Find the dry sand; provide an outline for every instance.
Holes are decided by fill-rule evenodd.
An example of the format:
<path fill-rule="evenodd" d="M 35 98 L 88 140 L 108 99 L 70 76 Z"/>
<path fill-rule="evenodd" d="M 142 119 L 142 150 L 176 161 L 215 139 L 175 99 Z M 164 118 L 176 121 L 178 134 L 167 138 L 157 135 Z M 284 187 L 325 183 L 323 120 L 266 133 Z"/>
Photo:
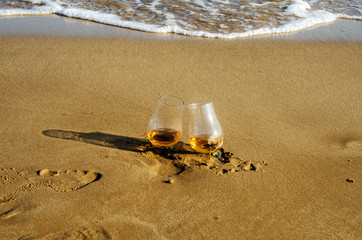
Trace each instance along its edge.
<path fill-rule="evenodd" d="M 133 39 L 102 39 L 35 37 L 0 37 L 0 123 L 2 136 L 0 158 L 0 239 L 358 239 L 362 236 L 361 223 L 361 150 L 362 146 L 361 109 L 362 43 L 304 42 L 240 41 L 164 41 Z M 150 148 L 145 135 L 147 123 L 153 112 L 158 98 L 162 94 L 177 95 L 189 103 L 207 98 L 213 100 L 217 114 L 225 132 L 224 150 L 234 153 L 228 164 L 181 150 L 170 154 Z M 185 132 L 182 140 L 188 141 Z"/>

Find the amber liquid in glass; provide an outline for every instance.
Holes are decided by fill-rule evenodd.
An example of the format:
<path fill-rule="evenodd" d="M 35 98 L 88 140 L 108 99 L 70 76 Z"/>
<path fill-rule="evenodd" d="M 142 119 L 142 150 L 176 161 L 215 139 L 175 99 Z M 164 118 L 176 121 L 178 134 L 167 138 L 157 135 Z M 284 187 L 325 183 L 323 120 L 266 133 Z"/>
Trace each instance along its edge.
<path fill-rule="evenodd" d="M 151 131 L 147 133 L 147 135 L 149 139 L 154 146 L 161 147 L 169 147 L 174 145 L 179 141 L 181 137 L 181 133 L 175 130 L 167 128 L 162 128 L 164 129 L 156 129 Z"/>
<path fill-rule="evenodd" d="M 198 152 L 203 153 L 210 153 L 214 152 L 222 146 L 223 142 L 223 137 L 216 138 L 213 136 L 203 135 L 199 135 L 201 136 L 194 136 L 190 138 L 190 144 L 193 149 Z"/>

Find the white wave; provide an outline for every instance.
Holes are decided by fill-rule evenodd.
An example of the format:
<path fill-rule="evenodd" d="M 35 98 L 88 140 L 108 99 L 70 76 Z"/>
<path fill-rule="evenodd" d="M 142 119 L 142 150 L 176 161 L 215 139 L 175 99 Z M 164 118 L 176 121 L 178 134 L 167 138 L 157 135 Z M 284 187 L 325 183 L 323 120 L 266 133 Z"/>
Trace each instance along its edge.
<path fill-rule="evenodd" d="M 0 9 L 0 16 L 19 15 L 57 14 L 69 17 L 93 21 L 105 24 L 138 30 L 147 32 L 160 33 L 173 33 L 191 36 L 218 38 L 230 38 L 245 37 L 268 34 L 289 33 L 311 27 L 317 25 L 334 21 L 338 18 L 362 20 L 362 16 L 350 16 L 343 14 L 336 14 L 322 10 L 318 10 L 312 11 L 310 5 L 306 2 L 302 0 L 294 0 L 293 4 L 289 5 L 285 10 L 285 14 L 297 16 L 297 20 L 292 20 L 288 23 L 278 27 L 267 27 L 241 32 L 235 32 L 226 34 L 218 33 L 211 33 L 204 30 L 188 30 L 184 29 L 177 24 L 178 22 L 186 26 L 190 24 L 181 20 L 177 20 L 172 13 L 163 13 L 166 17 L 166 21 L 162 22 L 163 25 L 157 24 L 149 24 L 136 21 L 129 21 L 123 20 L 117 15 L 74 7 L 62 7 L 63 2 L 57 0 L 53 1 L 49 0 L 31 0 L 34 4 L 44 3 L 44 6 L 34 6 L 30 9 Z M 151 11 L 157 12 L 161 11 L 155 8 L 160 2 L 157 0 L 152 1 Z M 211 11 L 205 2 L 199 0 L 195 2 L 202 6 Z"/>
<path fill-rule="evenodd" d="M 310 6 L 308 3 L 301 0 L 295 0 L 293 4 L 287 7 L 286 11 L 286 14 L 293 15 L 300 17 L 305 17 L 308 15 L 307 10 L 311 9 L 310 8 Z"/>
<path fill-rule="evenodd" d="M 357 20 L 362 20 L 362 16 L 351 16 L 344 14 L 337 14 L 337 16 L 336 14 L 337 18 L 342 19 Z"/>

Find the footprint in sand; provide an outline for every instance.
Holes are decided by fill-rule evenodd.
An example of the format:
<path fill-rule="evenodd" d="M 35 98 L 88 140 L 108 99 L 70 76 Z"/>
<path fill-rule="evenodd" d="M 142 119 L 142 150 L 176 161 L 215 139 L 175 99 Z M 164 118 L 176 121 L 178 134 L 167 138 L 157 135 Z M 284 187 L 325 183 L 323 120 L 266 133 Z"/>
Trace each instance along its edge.
<path fill-rule="evenodd" d="M 32 190 L 35 186 L 34 187 L 34 183 L 29 182 L 27 176 L 28 176 L 28 172 L 15 169 L 16 168 L 8 168 L 10 169 L 1 168 L 0 171 L 0 205 L 3 203 L 8 202 L 12 200 L 17 200 L 18 197 L 24 192 Z"/>
<path fill-rule="evenodd" d="M 36 187 L 35 183 L 29 181 L 28 178 L 31 174 L 25 171 L 18 170 L 14 168 L 1 168 L 0 171 L 0 220 L 8 219 L 17 215 L 21 212 L 23 208 L 17 204 L 17 201 L 27 192 L 32 190 Z"/>
<path fill-rule="evenodd" d="M 0 220 L 12 217 L 20 213 L 20 207 L 13 205 L 28 192 L 46 187 L 48 187 L 58 192 L 62 192 L 73 191 L 83 187 L 97 180 L 101 177 L 101 174 L 90 171 L 76 171 L 72 170 L 58 171 L 53 171 L 46 169 L 41 170 L 37 172 L 35 171 L 24 171 L 13 168 L 0 168 Z"/>
<path fill-rule="evenodd" d="M 21 209 L 16 207 L 13 207 L 8 210 L 4 211 L 5 212 L 0 213 L 0 220 L 8 219 L 17 215 L 20 213 L 21 213 Z"/>
<path fill-rule="evenodd" d="M 104 228 L 100 227 L 90 227 L 86 228 L 84 227 L 79 227 L 79 228 L 68 230 L 68 231 L 52 233 L 44 236 L 38 236 L 34 237 L 26 236 L 19 238 L 19 240 L 47 240 L 66 239 L 73 240 L 77 239 L 88 240 L 95 239 L 104 240 L 113 239 L 110 235 Z"/>
<path fill-rule="evenodd" d="M 53 171 L 48 169 L 44 169 L 37 172 L 43 185 L 49 187 L 58 192 L 62 192 L 73 191 L 83 187 L 93 182 L 94 181 L 99 179 L 101 175 L 98 173 L 91 171 L 67 170 L 63 170 Z"/>

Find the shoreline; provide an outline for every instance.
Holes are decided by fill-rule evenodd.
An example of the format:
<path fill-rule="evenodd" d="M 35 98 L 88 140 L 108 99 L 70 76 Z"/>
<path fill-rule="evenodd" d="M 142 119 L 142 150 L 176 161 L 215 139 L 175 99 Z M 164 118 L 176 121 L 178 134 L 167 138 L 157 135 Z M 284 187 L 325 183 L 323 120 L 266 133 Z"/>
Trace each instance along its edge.
<path fill-rule="evenodd" d="M 113 38 L 121 37 L 135 39 L 171 40 L 210 40 L 233 41 L 263 40 L 304 41 L 345 41 L 362 42 L 362 31 L 358 31 L 362 26 L 362 21 L 344 20 L 338 20 L 334 22 L 313 27 L 295 32 L 282 34 L 268 35 L 261 35 L 243 38 L 225 39 L 206 38 L 186 36 L 175 34 L 164 34 L 150 33 L 107 25 L 90 21 L 54 15 L 45 15 L 41 16 L 20 16 L 0 17 L 0 36 L 17 36 L 21 35 L 30 36 L 47 36 L 70 37 Z"/>

